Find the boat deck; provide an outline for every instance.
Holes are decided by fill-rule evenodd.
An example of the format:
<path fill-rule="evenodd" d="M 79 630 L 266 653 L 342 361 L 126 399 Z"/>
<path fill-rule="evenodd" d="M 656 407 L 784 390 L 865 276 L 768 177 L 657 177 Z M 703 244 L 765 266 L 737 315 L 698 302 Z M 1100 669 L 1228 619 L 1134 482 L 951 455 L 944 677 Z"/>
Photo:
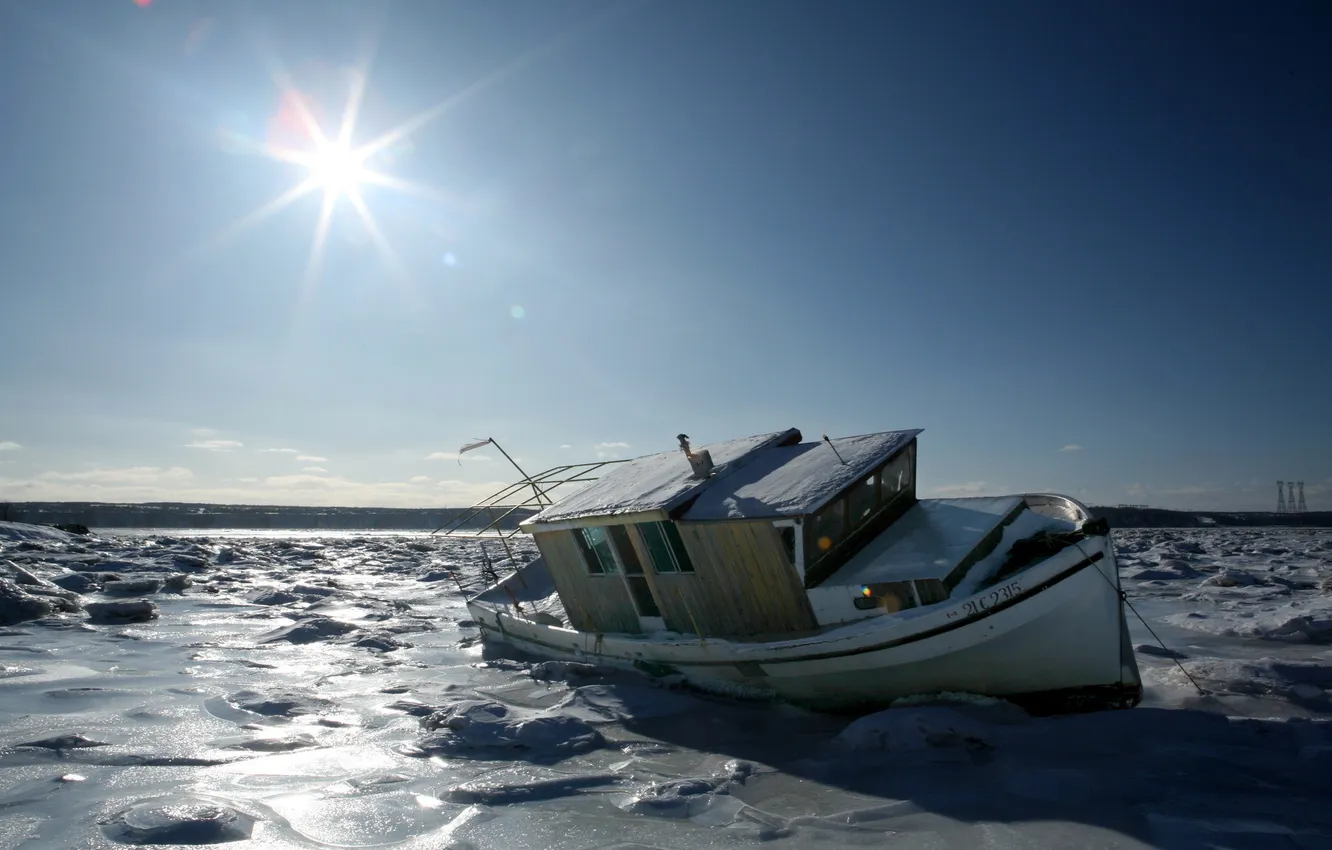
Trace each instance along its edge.
<path fill-rule="evenodd" d="M 971 566 L 991 551 L 1003 536 L 1003 529 L 1027 508 L 1021 496 L 921 500 L 884 532 L 822 583 L 818 587 L 857 587 L 879 583 L 935 580 L 950 590 L 967 572 Z"/>

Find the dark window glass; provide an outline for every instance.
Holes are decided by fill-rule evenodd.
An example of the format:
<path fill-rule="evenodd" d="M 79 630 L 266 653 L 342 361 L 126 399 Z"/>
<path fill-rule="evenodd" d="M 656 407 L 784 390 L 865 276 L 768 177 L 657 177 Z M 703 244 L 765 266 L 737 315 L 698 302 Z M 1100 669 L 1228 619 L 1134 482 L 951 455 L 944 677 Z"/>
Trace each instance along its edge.
<path fill-rule="evenodd" d="M 893 583 L 877 583 L 866 586 L 869 593 L 863 595 L 855 600 L 855 607 L 862 609 L 877 608 L 883 609 L 890 613 L 916 607 L 915 599 L 911 589 L 911 582 L 895 582 Z"/>
<path fill-rule="evenodd" d="M 901 453 L 883 467 L 880 472 L 881 486 L 881 501 L 885 505 L 902 492 L 910 488 L 912 471 L 911 453 L 907 451 Z"/>
<path fill-rule="evenodd" d="M 585 562 L 590 573 L 599 574 L 616 572 L 616 564 L 606 529 L 602 527 L 591 527 L 580 529 L 575 536 L 580 542 Z"/>
<path fill-rule="evenodd" d="M 940 580 L 933 579 L 915 581 L 917 592 L 920 597 L 922 605 L 931 605 L 946 601 L 949 597 L 949 593 Z"/>
<path fill-rule="evenodd" d="M 639 524 L 638 528 L 649 554 L 653 568 L 658 573 L 684 572 L 689 573 L 694 572 L 694 567 L 678 530 L 673 522 L 652 522 Z"/>
<path fill-rule="evenodd" d="M 783 526 L 778 529 L 782 545 L 785 553 L 790 564 L 796 565 L 795 539 L 795 529 L 791 526 Z"/>
<path fill-rule="evenodd" d="M 570 533 L 582 557 L 585 567 L 590 574 L 601 574 L 603 569 L 597 556 L 588 544 L 582 529 L 574 529 Z"/>
<path fill-rule="evenodd" d="M 638 528 L 647 550 L 654 570 L 658 573 L 677 572 L 670 548 L 658 522 L 638 524 Z"/>
<path fill-rule="evenodd" d="M 661 523 L 679 571 L 685 573 L 694 573 L 694 566 L 677 527 L 673 522 Z"/>
<path fill-rule="evenodd" d="M 627 528 L 621 525 L 608 526 L 608 531 L 621 564 L 623 564 L 626 575 L 642 575 L 643 567 L 631 542 Z"/>
<path fill-rule="evenodd" d="M 830 503 L 806 521 L 804 530 L 805 546 L 805 559 L 807 569 L 829 552 L 843 539 L 845 532 L 845 502 L 839 498 Z"/>
<path fill-rule="evenodd" d="M 853 530 L 864 524 L 875 512 L 878 502 L 878 477 L 875 473 L 851 486 L 846 495 L 850 517 L 850 526 Z"/>
<path fill-rule="evenodd" d="M 631 575 L 626 578 L 638 614 L 642 617 L 660 617 L 661 614 L 646 578 L 641 575 L 635 576 Z"/>

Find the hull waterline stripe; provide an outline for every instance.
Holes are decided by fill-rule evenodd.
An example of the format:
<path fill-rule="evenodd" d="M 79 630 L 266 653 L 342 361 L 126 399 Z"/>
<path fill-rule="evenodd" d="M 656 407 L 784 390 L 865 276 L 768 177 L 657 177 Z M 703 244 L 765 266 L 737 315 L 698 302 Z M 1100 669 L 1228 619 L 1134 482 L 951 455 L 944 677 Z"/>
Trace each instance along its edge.
<path fill-rule="evenodd" d="M 1019 596 L 1006 600 L 967 618 L 945 624 L 914 634 L 872 645 L 839 651 L 814 653 L 797 657 L 768 660 L 755 662 L 765 666 L 840 658 L 884 650 L 926 639 L 978 622 L 1007 609 L 1032 599 L 1037 595 L 1100 561 L 1104 558 L 1104 552 L 1097 552 L 1089 557 L 1076 563 Z M 662 662 L 681 667 L 736 666 L 738 660 L 719 660 L 701 659 L 696 661 L 671 660 Z M 527 636 L 516 636 L 521 641 L 547 647 L 562 653 L 569 653 L 568 649 Z M 497 622 L 502 623 L 503 614 L 495 612 Z"/>

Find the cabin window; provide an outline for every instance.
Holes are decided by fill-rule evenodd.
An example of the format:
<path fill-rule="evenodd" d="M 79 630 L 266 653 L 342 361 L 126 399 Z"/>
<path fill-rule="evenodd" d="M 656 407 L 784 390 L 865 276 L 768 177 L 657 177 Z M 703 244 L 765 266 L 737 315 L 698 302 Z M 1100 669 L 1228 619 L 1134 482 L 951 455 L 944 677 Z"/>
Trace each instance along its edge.
<path fill-rule="evenodd" d="M 893 582 L 889 583 L 878 583 L 862 586 L 860 596 L 856 598 L 854 604 L 856 608 L 864 610 L 879 608 L 891 613 L 916 607 L 915 596 L 912 591 L 911 582 Z"/>
<path fill-rule="evenodd" d="M 586 527 L 573 532 L 589 573 L 594 574 L 604 574 L 618 572 L 606 527 Z"/>
<path fill-rule="evenodd" d="M 911 487 L 914 464 L 914 446 L 899 454 L 881 468 L 879 476 L 881 480 L 881 503 L 886 504 L 902 492 Z"/>
<path fill-rule="evenodd" d="M 815 562 L 838 545 L 845 536 L 846 528 L 846 504 L 843 499 L 837 498 L 807 520 L 805 528 L 805 545 L 807 566 Z"/>
<path fill-rule="evenodd" d="M 859 527 L 873 515 L 877 508 L 879 496 L 879 474 L 870 475 L 851 487 L 847 494 L 847 499 L 850 518 L 850 525 L 852 529 Z"/>
<path fill-rule="evenodd" d="M 794 526 L 787 525 L 778 529 L 781 542 L 785 553 L 789 563 L 793 565 L 797 563 L 796 557 L 795 544 L 796 536 Z"/>
<path fill-rule="evenodd" d="M 807 570 L 846 539 L 866 525 L 900 495 L 911 488 L 914 463 L 914 444 L 900 452 L 873 473 L 855 483 L 805 522 L 805 566 Z"/>
<path fill-rule="evenodd" d="M 653 565 L 654 570 L 658 573 L 694 573 L 694 566 L 678 530 L 673 522 L 639 523 L 638 528 Z"/>
<path fill-rule="evenodd" d="M 931 605 L 947 601 L 950 595 L 943 582 L 937 579 L 924 579 L 915 581 L 916 590 L 922 605 Z"/>
<path fill-rule="evenodd" d="M 613 525 L 606 528 L 624 570 L 625 578 L 637 611 L 641 617 L 661 617 L 661 613 L 645 576 L 643 566 L 631 541 L 627 527 L 623 525 Z"/>
<path fill-rule="evenodd" d="M 606 530 L 613 543 L 616 551 L 627 575 L 643 575 L 642 565 L 630 540 L 627 528 L 622 525 L 608 526 Z"/>

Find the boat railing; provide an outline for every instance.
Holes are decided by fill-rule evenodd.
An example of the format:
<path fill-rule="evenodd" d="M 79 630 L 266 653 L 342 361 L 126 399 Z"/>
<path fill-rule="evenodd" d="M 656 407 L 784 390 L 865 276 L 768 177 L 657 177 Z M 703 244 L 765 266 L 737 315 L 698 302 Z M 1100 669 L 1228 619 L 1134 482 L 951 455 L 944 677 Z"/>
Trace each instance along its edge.
<path fill-rule="evenodd" d="M 501 578 L 499 568 L 515 571 L 525 564 L 513 544 L 513 538 L 522 533 L 521 522 L 553 504 L 572 488 L 577 488 L 597 480 L 605 469 L 628 461 L 624 459 L 613 459 L 556 466 L 534 475 L 527 475 L 518 469 L 522 478 L 463 510 L 430 533 L 462 540 L 472 540 L 481 542 L 483 561 L 482 578 L 496 582 Z M 493 559 L 485 549 L 485 541 L 498 541 L 504 550 L 504 558 Z"/>

